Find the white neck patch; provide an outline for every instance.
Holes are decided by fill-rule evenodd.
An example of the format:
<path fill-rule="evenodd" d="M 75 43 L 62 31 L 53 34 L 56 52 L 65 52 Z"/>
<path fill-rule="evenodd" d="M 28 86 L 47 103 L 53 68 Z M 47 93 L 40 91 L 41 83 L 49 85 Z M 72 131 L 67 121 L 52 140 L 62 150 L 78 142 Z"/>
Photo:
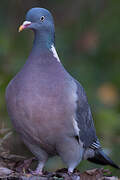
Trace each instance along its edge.
<path fill-rule="evenodd" d="M 52 51 L 53 55 L 57 60 L 59 63 L 60 61 L 60 60 L 57 53 L 55 48 L 54 45 L 52 45 L 50 50 Z"/>

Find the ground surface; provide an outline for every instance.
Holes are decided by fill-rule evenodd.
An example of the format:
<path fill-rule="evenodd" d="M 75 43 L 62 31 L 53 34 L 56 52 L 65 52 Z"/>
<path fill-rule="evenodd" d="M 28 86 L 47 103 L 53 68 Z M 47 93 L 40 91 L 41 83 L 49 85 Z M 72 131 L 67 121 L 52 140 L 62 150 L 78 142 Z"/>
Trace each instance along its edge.
<path fill-rule="evenodd" d="M 5 180 L 44 180 L 120 180 L 116 177 L 114 177 L 110 176 L 110 172 L 108 170 L 100 169 L 96 169 L 88 170 L 82 173 L 76 170 L 75 171 L 74 173 L 70 174 L 67 173 L 67 169 L 62 169 L 58 170 L 55 172 L 43 172 L 43 175 L 41 176 L 35 176 L 32 174 L 31 173 L 30 168 L 29 168 L 33 160 L 34 161 L 36 160 L 33 158 L 28 159 L 24 159 L 23 157 L 12 155 L 10 156 L 9 154 L 9 157 L 0 157 L 0 179 Z"/>

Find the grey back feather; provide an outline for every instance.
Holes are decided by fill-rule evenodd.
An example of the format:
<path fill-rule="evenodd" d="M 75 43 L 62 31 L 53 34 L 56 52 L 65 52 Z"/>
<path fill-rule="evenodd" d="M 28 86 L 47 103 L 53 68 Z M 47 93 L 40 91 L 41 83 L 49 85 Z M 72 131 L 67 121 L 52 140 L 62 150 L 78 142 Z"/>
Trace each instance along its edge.
<path fill-rule="evenodd" d="M 88 105 L 88 101 L 84 90 L 80 83 L 76 80 L 75 80 L 77 87 L 77 97 L 78 95 L 77 106 L 76 115 L 78 126 L 80 130 L 80 138 L 84 145 L 84 147 L 85 149 L 89 147 L 95 142 L 97 141 L 97 138 L 95 129 L 93 120 L 89 104 Z"/>

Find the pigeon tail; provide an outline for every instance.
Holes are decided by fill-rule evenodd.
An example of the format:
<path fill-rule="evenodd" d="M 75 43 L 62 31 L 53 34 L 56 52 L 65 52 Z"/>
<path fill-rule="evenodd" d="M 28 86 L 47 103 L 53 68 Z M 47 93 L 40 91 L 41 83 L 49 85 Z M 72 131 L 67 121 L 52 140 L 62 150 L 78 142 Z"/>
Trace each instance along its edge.
<path fill-rule="evenodd" d="M 95 154 L 93 158 L 88 158 L 88 161 L 98 164 L 105 165 L 109 165 L 117 169 L 120 169 L 120 167 L 113 162 L 103 151 L 102 149 L 96 149 L 95 152 Z"/>

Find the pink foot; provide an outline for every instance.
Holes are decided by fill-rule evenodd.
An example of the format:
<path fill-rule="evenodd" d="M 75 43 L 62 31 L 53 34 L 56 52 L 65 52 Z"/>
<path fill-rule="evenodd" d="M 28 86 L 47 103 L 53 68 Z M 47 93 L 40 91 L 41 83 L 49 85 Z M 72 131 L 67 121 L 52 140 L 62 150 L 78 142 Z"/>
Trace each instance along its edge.
<path fill-rule="evenodd" d="M 43 176 L 43 168 L 45 163 L 43 162 L 39 162 L 37 167 L 35 171 L 31 171 L 30 169 L 31 174 L 37 176 Z"/>
<path fill-rule="evenodd" d="M 43 172 L 41 171 L 36 170 L 34 171 L 30 170 L 30 173 L 35 176 L 42 176 L 43 174 Z"/>

